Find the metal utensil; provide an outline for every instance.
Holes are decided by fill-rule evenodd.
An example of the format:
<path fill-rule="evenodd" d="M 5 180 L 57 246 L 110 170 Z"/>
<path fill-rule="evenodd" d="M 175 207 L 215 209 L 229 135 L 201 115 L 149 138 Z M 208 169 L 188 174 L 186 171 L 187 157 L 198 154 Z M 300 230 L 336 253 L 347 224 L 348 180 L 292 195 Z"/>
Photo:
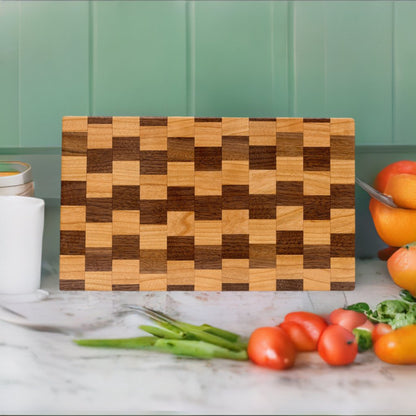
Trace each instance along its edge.
<path fill-rule="evenodd" d="M 84 331 L 96 329 L 106 326 L 109 322 L 101 322 L 97 324 L 93 324 L 85 325 L 78 327 L 67 325 L 44 324 L 40 323 L 36 323 L 31 321 L 26 317 L 0 304 L 0 321 L 6 322 L 12 324 L 27 328 L 33 330 L 43 332 L 57 333 L 65 335 L 77 336 L 81 336 Z"/>
<path fill-rule="evenodd" d="M 364 182 L 356 176 L 355 181 L 357 185 L 358 185 L 372 197 L 387 206 L 393 208 L 399 208 L 394 202 L 392 197 L 381 192 L 380 192 L 370 185 Z"/>

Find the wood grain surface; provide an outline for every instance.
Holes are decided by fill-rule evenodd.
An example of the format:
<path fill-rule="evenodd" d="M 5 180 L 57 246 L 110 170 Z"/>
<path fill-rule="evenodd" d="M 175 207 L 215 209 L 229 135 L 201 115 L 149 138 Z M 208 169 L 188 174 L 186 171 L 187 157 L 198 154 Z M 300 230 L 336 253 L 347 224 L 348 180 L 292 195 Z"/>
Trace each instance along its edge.
<path fill-rule="evenodd" d="M 144 291 L 155 290 L 206 291 L 353 290 L 355 278 L 355 182 L 354 123 L 353 119 L 140 117 L 64 117 L 62 128 L 62 169 L 60 286 L 62 290 L 87 290 Z"/>

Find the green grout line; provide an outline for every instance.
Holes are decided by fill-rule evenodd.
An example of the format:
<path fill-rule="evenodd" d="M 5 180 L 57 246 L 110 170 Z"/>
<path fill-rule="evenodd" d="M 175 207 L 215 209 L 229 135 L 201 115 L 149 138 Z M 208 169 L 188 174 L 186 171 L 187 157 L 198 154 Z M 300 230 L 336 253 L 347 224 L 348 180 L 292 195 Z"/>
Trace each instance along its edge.
<path fill-rule="evenodd" d="M 289 0 L 288 5 L 288 31 L 287 36 L 288 58 L 288 69 L 287 67 L 288 75 L 288 104 L 289 116 L 293 117 L 295 113 L 295 97 L 296 91 L 295 78 L 295 74 L 296 66 L 294 49 L 295 45 L 295 6 L 293 2 Z"/>
<path fill-rule="evenodd" d="M 196 49 L 195 45 L 196 41 L 195 37 L 196 33 L 195 26 L 195 3 L 192 1 L 187 1 L 186 6 L 186 76 L 186 83 L 187 95 L 186 97 L 187 107 L 186 111 L 188 116 L 195 116 L 196 107 L 195 98 L 195 72 L 196 68 L 195 57 Z"/>
<path fill-rule="evenodd" d="M 94 14 L 93 5 L 92 1 L 88 1 L 88 26 L 89 24 L 88 31 L 88 111 L 89 115 L 94 115 L 93 90 L 93 82 L 94 60 L 95 53 L 94 48 Z"/>

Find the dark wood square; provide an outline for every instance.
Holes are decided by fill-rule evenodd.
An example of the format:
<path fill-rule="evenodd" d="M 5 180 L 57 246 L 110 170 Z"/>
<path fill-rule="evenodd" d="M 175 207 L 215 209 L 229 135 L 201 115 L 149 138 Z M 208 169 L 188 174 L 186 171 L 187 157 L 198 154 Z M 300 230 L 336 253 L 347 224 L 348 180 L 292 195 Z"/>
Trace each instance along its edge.
<path fill-rule="evenodd" d="M 140 224 L 167 224 L 167 200 L 141 200 L 140 205 Z"/>
<path fill-rule="evenodd" d="M 167 126 L 167 122 L 168 123 L 167 117 L 140 117 L 140 126 Z"/>
<path fill-rule="evenodd" d="M 167 175 L 167 151 L 140 151 L 140 175 Z"/>
<path fill-rule="evenodd" d="M 330 196 L 311 196 L 307 195 L 309 196 L 304 196 L 304 220 L 330 220 L 331 198 Z"/>
<path fill-rule="evenodd" d="M 85 231 L 81 231 L 61 230 L 60 235 L 60 255 L 85 255 Z"/>
<path fill-rule="evenodd" d="M 113 137 L 113 160 L 118 161 L 140 160 L 140 137 Z"/>
<path fill-rule="evenodd" d="M 276 290 L 279 291 L 303 291 L 303 279 L 277 279 L 276 282 Z"/>
<path fill-rule="evenodd" d="M 276 231 L 276 255 L 303 255 L 303 231 Z"/>
<path fill-rule="evenodd" d="M 330 150 L 331 155 L 331 159 L 344 160 L 354 160 L 355 156 L 355 141 L 353 136 L 331 136 L 331 152 Z"/>
<path fill-rule="evenodd" d="M 337 209 L 351 209 L 355 208 L 355 184 L 331 184 L 331 208 Z"/>
<path fill-rule="evenodd" d="M 249 136 L 222 136 L 222 160 L 249 160 Z"/>
<path fill-rule="evenodd" d="M 195 220 L 222 220 L 222 200 L 221 196 L 195 196 Z"/>
<path fill-rule="evenodd" d="M 222 168 L 222 147 L 195 147 L 195 171 L 220 171 Z"/>
<path fill-rule="evenodd" d="M 276 195 L 250 194 L 249 199 L 249 219 L 276 219 Z"/>
<path fill-rule="evenodd" d="M 222 247 L 213 245 L 212 246 L 208 245 L 204 246 L 200 245 L 195 247 L 195 269 L 222 269 Z"/>
<path fill-rule="evenodd" d="M 112 173 L 112 169 L 113 153 L 112 149 L 87 149 L 87 173 Z"/>
<path fill-rule="evenodd" d="M 168 150 L 168 162 L 194 162 L 194 142 L 195 142 L 194 138 L 182 137 L 169 137 L 167 146 Z"/>
<path fill-rule="evenodd" d="M 152 274 L 167 273 L 167 250 L 147 249 L 140 249 L 140 274 Z"/>
<path fill-rule="evenodd" d="M 61 181 L 61 206 L 86 206 L 86 182 L 82 181 Z"/>
<path fill-rule="evenodd" d="M 303 157 L 303 133 L 278 132 L 276 135 L 276 157 Z"/>
<path fill-rule="evenodd" d="M 195 245 L 194 244 L 194 236 L 167 236 L 167 259 L 168 261 L 172 260 L 176 261 L 185 260 L 194 260 Z"/>
<path fill-rule="evenodd" d="M 112 218 L 113 200 L 112 198 L 87 198 L 86 207 L 86 222 L 112 222 Z"/>
<path fill-rule="evenodd" d="M 303 265 L 304 269 L 330 269 L 330 265 L 331 249 L 330 245 L 304 245 L 303 256 Z"/>
<path fill-rule="evenodd" d="M 112 240 L 112 259 L 140 259 L 140 235 L 113 235 Z"/>
<path fill-rule="evenodd" d="M 139 210 L 141 205 L 140 196 L 140 185 L 114 185 L 112 188 L 113 210 Z"/>
<path fill-rule="evenodd" d="M 249 146 L 249 170 L 276 170 L 276 146 Z"/>
<path fill-rule="evenodd" d="M 91 248 L 87 247 L 85 253 L 85 271 L 112 271 L 112 248 Z"/>
<path fill-rule="evenodd" d="M 87 151 L 87 132 L 63 132 L 62 137 L 62 156 L 79 156 L 86 155 Z"/>
<path fill-rule="evenodd" d="M 330 171 L 330 147 L 303 147 L 304 165 L 304 171 Z"/>
<path fill-rule="evenodd" d="M 234 210 L 249 209 L 249 185 L 222 185 L 222 208 L 226 210 Z"/>
<path fill-rule="evenodd" d="M 170 211 L 194 211 L 194 205 L 195 207 L 194 201 L 195 197 L 194 193 L 194 187 L 175 187 L 171 186 L 167 188 L 167 209 Z"/>
<path fill-rule="evenodd" d="M 249 234 L 233 234 L 229 235 L 224 233 L 222 236 L 222 259 L 249 259 Z"/>
<path fill-rule="evenodd" d="M 303 206 L 303 182 L 299 181 L 276 181 L 276 206 Z"/>
<path fill-rule="evenodd" d="M 355 257 L 355 234 L 331 234 L 331 257 Z"/>
<path fill-rule="evenodd" d="M 275 269 L 276 265 L 276 248 L 275 244 L 250 244 L 249 251 L 249 267 L 257 269 L 260 268 L 266 268 Z"/>

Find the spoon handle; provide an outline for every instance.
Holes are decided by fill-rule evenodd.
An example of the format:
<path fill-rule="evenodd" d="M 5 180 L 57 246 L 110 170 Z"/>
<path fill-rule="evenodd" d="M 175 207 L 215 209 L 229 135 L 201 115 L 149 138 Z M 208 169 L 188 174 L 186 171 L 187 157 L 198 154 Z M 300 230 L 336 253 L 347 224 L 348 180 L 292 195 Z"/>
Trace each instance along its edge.
<path fill-rule="evenodd" d="M 380 192 L 374 188 L 370 185 L 364 182 L 356 176 L 355 180 L 357 184 L 372 197 L 385 205 L 390 207 L 393 208 L 398 208 L 398 207 L 393 201 L 392 197 L 383 193 Z"/>

